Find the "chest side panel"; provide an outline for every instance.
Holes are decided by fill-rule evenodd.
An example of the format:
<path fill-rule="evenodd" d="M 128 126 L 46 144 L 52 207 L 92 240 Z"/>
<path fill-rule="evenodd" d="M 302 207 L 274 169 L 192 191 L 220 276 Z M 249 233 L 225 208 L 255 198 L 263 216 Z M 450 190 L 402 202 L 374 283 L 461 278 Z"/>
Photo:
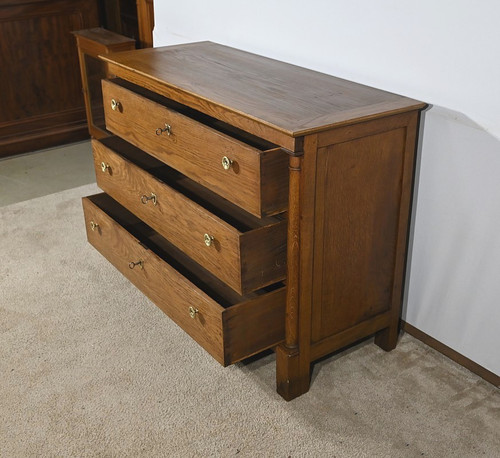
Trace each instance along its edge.
<path fill-rule="evenodd" d="M 314 251 L 312 341 L 316 341 L 345 330 L 390 309 L 392 302 L 398 235 L 405 156 L 406 127 L 399 128 L 319 148 L 317 154 L 315 214 L 316 221 Z"/>

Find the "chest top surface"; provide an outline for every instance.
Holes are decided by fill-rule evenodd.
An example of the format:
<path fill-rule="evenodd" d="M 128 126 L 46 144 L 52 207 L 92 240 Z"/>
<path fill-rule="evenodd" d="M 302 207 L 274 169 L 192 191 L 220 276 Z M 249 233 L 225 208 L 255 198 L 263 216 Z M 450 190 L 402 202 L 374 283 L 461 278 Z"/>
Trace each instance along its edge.
<path fill-rule="evenodd" d="M 425 103 L 307 69 L 211 42 L 199 42 L 165 47 L 134 50 L 100 57 L 108 62 L 111 72 L 117 76 L 143 86 L 222 120 L 244 128 L 258 135 L 267 130 L 272 130 L 290 137 L 297 137 L 325 130 L 338 125 L 344 125 L 385 115 L 424 108 Z"/>

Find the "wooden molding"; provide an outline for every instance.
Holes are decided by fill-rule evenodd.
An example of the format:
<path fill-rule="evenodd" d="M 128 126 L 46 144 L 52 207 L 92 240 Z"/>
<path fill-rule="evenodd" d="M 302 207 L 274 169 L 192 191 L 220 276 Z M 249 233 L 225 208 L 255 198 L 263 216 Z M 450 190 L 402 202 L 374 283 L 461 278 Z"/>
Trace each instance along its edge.
<path fill-rule="evenodd" d="M 154 7 L 153 0 L 137 0 L 137 8 L 139 31 L 139 40 L 141 48 L 148 48 L 153 47 L 153 40 L 154 18 Z"/>
<path fill-rule="evenodd" d="M 0 158 L 37 150 L 54 147 L 60 145 L 85 140 L 89 138 L 87 124 L 85 120 L 80 120 L 69 123 L 65 123 L 60 125 L 48 126 L 46 128 L 34 130 L 23 135 L 4 137 L 0 137 Z"/>
<path fill-rule="evenodd" d="M 402 320 L 402 329 L 406 332 L 442 354 L 457 363 L 479 376 L 496 387 L 500 387 L 500 377 L 492 372 L 461 354 L 437 340 L 406 322 Z"/>

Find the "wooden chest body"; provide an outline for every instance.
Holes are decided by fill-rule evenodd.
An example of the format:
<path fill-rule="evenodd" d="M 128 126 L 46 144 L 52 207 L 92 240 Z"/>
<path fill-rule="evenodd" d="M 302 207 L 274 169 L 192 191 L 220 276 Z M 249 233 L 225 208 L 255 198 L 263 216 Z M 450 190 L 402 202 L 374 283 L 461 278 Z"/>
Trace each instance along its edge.
<path fill-rule="evenodd" d="M 98 184 L 127 210 L 117 205 L 115 222 L 139 229 L 138 239 L 107 220 L 107 196 L 84 200 L 89 240 L 156 303 L 222 364 L 229 364 L 266 348 L 276 349 L 278 391 L 287 401 L 309 390 L 311 362 L 360 339 L 375 334 L 375 343 L 390 351 L 397 343 L 419 115 L 424 103 L 209 42 L 161 48 L 140 50 L 105 56 L 110 72 L 119 79 L 103 83 L 107 129 L 122 138 L 94 144 Z M 149 259 L 149 253 L 107 253 L 101 238 L 126 238 L 132 249 L 139 242 L 165 255 Z M 184 293 L 172 295 L 162 289 L 165 282 Z"/>

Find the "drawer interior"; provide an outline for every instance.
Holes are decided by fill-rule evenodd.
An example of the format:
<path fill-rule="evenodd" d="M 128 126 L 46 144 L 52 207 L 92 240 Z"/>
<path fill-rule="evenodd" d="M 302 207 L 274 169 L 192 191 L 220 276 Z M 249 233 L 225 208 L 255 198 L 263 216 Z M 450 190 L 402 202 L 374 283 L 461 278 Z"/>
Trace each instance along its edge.
<path fill-rule="evenodd" d="M 210 212 L 228 223 L 242 233 L 262 227 L 268 226 L 283 220 L 287 215 L 281 214 L 267 217 L 259 218 L 243 210 L 239 207 L 163 163 L 122 139 L 118 137 L 112 136 L 100 140 L 101 143 L 129 161 L 152 175 L 157 179 L 184 195 Z"/>
<path fill-rule="evenodd" d="M 155 253 L 191 282 L 210 296 L 225 308 L 238 304 L 276 290 L 283 287 L 283 283 L 277 283 L 248 294 L 241 296 L 170 243 L 164 238 L 109 196 L 104 193 L 88 197 L 88 199 L 134 236 L 141 244 Z"/>
<path fill-rule="evenodd" d="M 262 151 L 273 149 L 278 147 L 277 145 L 260 138 L 251 134 L 198 111 L 194 109 L 181 104 L 149 90 L 143 87 L 137 86 L 125 80 L 118 78 L 109 80 L 114 84 L 118 85 L 134 92 L 146 98 L 184 115 L 235 139 L 236 139 Z"/>

